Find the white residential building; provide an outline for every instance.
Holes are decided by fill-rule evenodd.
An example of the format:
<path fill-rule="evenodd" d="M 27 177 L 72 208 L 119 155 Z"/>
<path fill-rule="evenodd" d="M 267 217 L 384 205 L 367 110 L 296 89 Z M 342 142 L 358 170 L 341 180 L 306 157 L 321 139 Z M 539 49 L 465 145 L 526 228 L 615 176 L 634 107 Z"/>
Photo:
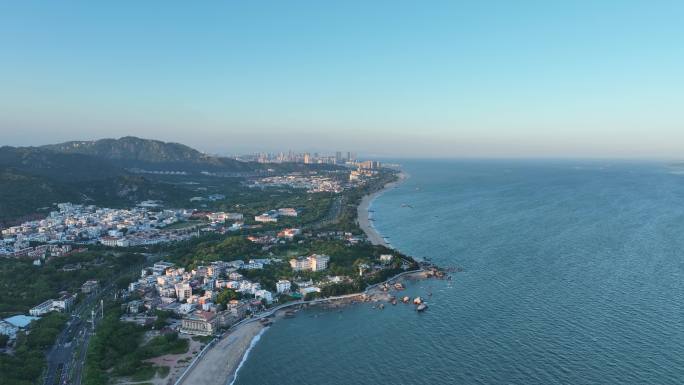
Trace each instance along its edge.
<path fill-rule="evenodd" d="M 276 284 L 277 293 L 280 294 L 285 293 L 290 291 L 291 287 L 291 282 L 288 280 L 279 280 Z"/>
<path fill-rule="evenodd" d="M 310 267 L 312 271 L 321 271 L 326 269 L 327 268 L 330 257 L 326 255 L 322 255 L 314 254 L 308 257 L 310 261 Z"/>
<path fill-rule="evenodd" d="M 182 302 L 186 300 L 192 296 L 192 289 L 189 283 L 176 283 L 178 284 L 175 284 L 176 297 L 177 297 L 179 302 Z"/>
<path fill-rule="evenodd" d="M 263 269 L 264 264 L 260 262 L 251 262 L 250 260 L 250 263 L 245 264 L 241 267 L 244 269 L 251 270 L 259 269 Z"/>
<path fill-rule="evenodd" d="M 285 216 L 295 217 L 298 216 L 298 213 L 296 209 L 292 208 L 279 208 L 278 211 L 278 215 Z"/>
<path fill-rule="evenodd" d="M 289 261 L 291 267 L 295 272 L 298 271 L 310 270 L 310 262 L 307 258 L 301 257 L 297 257 L 299 258 L 293 258 Z"/>
<path fill-rule="evenodd" d="M 306 294 L 317 292 L 321 292 L 320 288 L 314 286 L 310 286 L 308 287 L 300 288 L 299 291 L 301 295 L 306 296 Z"/>
<path fill-rule="evenodd" d="M 29 310 L 29 314 L 32 316 L 41 316 L 50 312 L 53 310 L 53 301 L 54 300 L 50 299 L 34 307 Z"/>
<path fill-rule="evenodd" d="M 262 299 L 266 300 L 267 303 L 272 303 L 273 299 L 272 294 L 270 291 L 264 290 L 256 290 L 254 294 L 256 298 Z"/>
<path fill-rule="evenodd" d="M 305 257 L 294 258 L 290 260 L 290 264 L 291 268 L 295 271 L 302 271 L 307 270 L 314 271 L 321 271 L 327 268 L 330 257 L 326 255 L 313 254 L 308 257 L 304 258 Z"/>
<path fill-rule="evenodd" d="M 253 217 L 256 222 L 269 223 L 273 223 L 277 222 L 277 218 L 276 216 L 272 216 L 266 213 L 264 214 Z"/>

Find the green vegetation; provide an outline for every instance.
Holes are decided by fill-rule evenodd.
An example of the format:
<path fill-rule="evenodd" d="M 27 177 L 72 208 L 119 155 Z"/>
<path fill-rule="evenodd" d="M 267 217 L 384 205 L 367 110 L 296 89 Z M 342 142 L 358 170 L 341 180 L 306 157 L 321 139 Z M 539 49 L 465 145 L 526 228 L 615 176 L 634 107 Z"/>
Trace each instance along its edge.
<path fill-rule="evenodd" d="M 197 203 L 195 207 L 231 207 L 236 204 L 250 203 L 249 195 L 258 193 L 241 185 L 244 176 L 280 172 L 335 169 L 335 166 L 294 164 L 265 165 L 206 155 L 184 145 L 130 137 L 83 142 L 70 142 L 40 147 L 0 147 L 0 211 L 0 224 L 14 223 L 26 216 L 46 213 L 41 208 L 50 208 L 56 202 L 85 202 L 114 208 L 127 206 L 143 200 L 162 200 L 168 206 L 193 208 L 189 200 L 192 196 L 219 193 L 225 194 L 229 198 L 225 202 L 213 204 Z M 137 174 L 129 170 L 168 171 L 185 171 L 184 175 L 169 176 L 147 173 Z M 211 171 L 213 175 L 203 175 L 202 171 Z"/>
<path fill-rule="evenodd" d="M 261 250 L 260 246 L 252 242 L 241 236 L 231 236 L 225 237 L 214 235 L 206 238 L 196 238 L 181 244 L 176 244 L 170 257 L 171 261 L 180 265 L 192 267 L 213 261 L 224 260 L 247 259 L 250 255 L 259 254 Z"/>
<path fill-rule="evenodd" d="M 61 329 L 69 316 L 59 313 L 51 313 L 36 321 L 31 324 L 29 330 L 28 334 L 19 334 L 17 338 L 15 351 L 13 355 L 7 354 L 0 354 L 0 382 L 4 385 L 26 385 L 38 383 L 44 367 L 45 367 L 45 352 L 54 342 Z"/>
<path fill-rule="evenodd" d="M 238 300 L 242 298 L 242 294 L 232 289 L 226 289 L 228 288 L 224 289 L 220 292 L 219 293 L 216 298 L 216 303 L 219 304 L 224 305 L 224 306 L 232 300 Z"/>
<path fill-rule="evenodd" d="M 212 336 L 194 336 L 193 335 L 192 340 L 205 344 L 211 341 L 211 340 L 215 338 Z"/>
<path fill-rule="evenodd" d="M 30 308 L 48 299 L 57 297 L 62 290 L 71 293 L 80 292 L 80 287 L 87 279 L 95 279 L 105 282 L 112 278 L 121 271 L 143 263 L 144 257 L 138 254 L 126 253 L 119 254 L 95 252 L 86 252 L 64 257 L 56 258 L 46 263 L 42 266 L 34 266 L 29 259 L 5 259 L 0 266 L 0 314 L 4 316 L 13 315 L 17 313 L 27 313 Z"/>
<path fill-rule="evenodd" d="M 360 188 L 345 192 L 345 203 L 340 214 L 339 223 L 332 225 L 327 229 L 333 230 L 348 231 L 357 234 L 361 234 L 362 232 L 357 223 L 357 209 L 363 197 L 373 192 L 381 190 L 386 184 L 397 180 L 397 172 L 390 170 L 382 170 L 377 176 L 372 179 L 365 185 Z"/>
<path fill-rule="evenodd" d="M 148 359 L 168 354 L 182 354 L 188 351 L 189 344 L 188 340 L 179 338 L 177 333 L 171 333 L 159 335 L 144 343 L 144 336 L 149 328 L 118 320 L 122 313 L 116 305 L 109 307 L 105 317 L 97 328 L 97 332 L 92 339 L 88 349 L 84 375 L 84 383 L 91 385 L 107 384 L 111 377 L 129 377 L 135 381 L 143 381 L 151 379 L 159 371 L 160 375 L 168 375 L 168 369 L 158 368 L 149 363 L 143 362 Z"/>

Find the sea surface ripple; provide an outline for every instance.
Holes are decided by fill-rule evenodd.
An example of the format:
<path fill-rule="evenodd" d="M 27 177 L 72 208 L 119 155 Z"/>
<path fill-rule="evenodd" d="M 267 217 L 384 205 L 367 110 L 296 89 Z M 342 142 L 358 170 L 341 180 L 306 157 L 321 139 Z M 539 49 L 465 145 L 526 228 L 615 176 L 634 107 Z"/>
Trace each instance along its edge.
<path fill-rule="evenodd" d="M 235 384 L 483 384 L 684 384 L 684 176 L 674 173 L 664 164 L 597 161 L 415 161 L 403 162 L 411 178 L 373 202 L 375 225 L 397 249 L 418 257 L 430 256 L 438 264 L 465 268 L 450 281 L 424 281 L 410 285 L 406 295 L 423 295 L 432 291 L 429 311 L 419 315 L 408 305 L 387 306 L 382 312 L 365 303 L 337 311 L 311 310 L 297 314 L 297 318 L 275 323 L 254 347 Z"/>

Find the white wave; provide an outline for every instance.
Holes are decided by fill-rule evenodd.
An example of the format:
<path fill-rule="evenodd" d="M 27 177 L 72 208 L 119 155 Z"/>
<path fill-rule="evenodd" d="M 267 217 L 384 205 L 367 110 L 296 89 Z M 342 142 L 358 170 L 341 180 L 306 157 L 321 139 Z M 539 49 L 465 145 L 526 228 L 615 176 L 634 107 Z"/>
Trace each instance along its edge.
<path fill-rule="evenodd" d="M 263 329 L 252 339 L 248 348 L 245 352 L 237 368 L 236 369 L 232 379 L 229 385 L 234 385 L 236 381 L 239 372 L 242 367 L 246 361 L 250 352 L 258 342 L 262 336 L 269 327 Z"/>

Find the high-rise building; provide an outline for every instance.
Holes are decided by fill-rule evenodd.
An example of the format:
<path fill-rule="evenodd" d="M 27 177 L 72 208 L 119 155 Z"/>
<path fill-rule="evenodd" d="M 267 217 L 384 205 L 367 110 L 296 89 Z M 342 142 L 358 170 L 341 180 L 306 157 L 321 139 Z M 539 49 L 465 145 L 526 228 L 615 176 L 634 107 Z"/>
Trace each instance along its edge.
<path fill-rule="evenodd" d="M 312 162 L 312 161 L 311 157 L 309 153 L 305 153 L 304 156 L 304 163 L 307 164 L 311 164 Z"/>
<path fill-rule="evenodd" d="M 192 296 L 192 289 L 190 285 L 186 283 L 176 283 L 175 286 L 176 295 L 179 302 L 183 302 L 184 301 L 188 298 Z"/>
<path fill-rule="evenodd" d="M 335 163 L 337 164 L 341 164 L 342 162 L 342 152 L 338 151 L 337 150 L 335 157 Z"/>
<path fill-rule="evenodd" d="M 310 269 L 313 271 L 318 271 L 325 270 L 327 267 L 330 257 L 326 255 L 322 255 L 314 254 L 310 256 L 309 255 L 308 259 L 310 263 Z"/>

